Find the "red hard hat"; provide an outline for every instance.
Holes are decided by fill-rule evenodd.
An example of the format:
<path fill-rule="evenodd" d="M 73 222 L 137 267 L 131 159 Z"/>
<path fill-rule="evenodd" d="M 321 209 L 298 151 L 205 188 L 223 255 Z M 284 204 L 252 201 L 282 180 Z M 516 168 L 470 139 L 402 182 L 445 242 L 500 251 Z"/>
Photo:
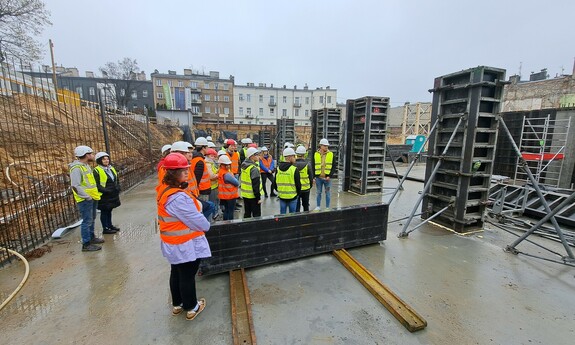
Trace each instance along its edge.
<path fill-rule="evenodd" d="M 206 155 L 208 156 L 212 155 L 217 156 L 217 151 L 212 148 L 210 148 L 206 151 Z"/>
<path fill-rule="evenodd" d="M 178 153 L 169 153 L 165 158 L 163 163 L 163 167 L 166 169 L 180 169 L 187 168 L 190 166 L 187 159 L 182 154 Z"/>
<path fill-rule="evenodd" d="M 236 141 L 232 139 L 227 139 L 226 142 L 227 145 L 237 145 Z"/>
<path fill-rule="evenodd" d="M 250 147 L 257 148 L 257 144 L 253 143 L 249 144 L 248 143 L 248 147 Z"/>

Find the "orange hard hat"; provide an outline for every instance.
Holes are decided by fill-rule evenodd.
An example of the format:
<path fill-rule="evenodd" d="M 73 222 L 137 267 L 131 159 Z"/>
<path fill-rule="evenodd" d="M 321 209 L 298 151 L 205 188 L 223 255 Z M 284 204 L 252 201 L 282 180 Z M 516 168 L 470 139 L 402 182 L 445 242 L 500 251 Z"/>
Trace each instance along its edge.
<path fill-rule="evenodd" d="M 166 169 L 180 169 L 187 168 L 190 166 L 185 156 L 179 153 L 169 153 L 165 158 L 163 163 L 163 167 Z"/>

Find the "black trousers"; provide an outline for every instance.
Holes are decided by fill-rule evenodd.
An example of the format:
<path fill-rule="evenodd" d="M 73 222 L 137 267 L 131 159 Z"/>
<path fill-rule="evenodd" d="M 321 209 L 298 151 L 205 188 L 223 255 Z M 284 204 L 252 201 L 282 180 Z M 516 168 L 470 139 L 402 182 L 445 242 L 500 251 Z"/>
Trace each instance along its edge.
<path fill-rule="evenodd" d="M 254 198 L 255 199 L 243 198 L 244 202 L 244 218 L 258 217 L 261 216 L 261 204 L 258 203 L 259 200 Z"/>
<path fill-rule="evenodd" d="M 309 211 L 309 206 L 310 190 L 305 191 L 301 191 L 299 195 L 297 200 L 296 211 L 299 212 L 301 211 L 300 206 L 303 206 L 303 211 Z"/>
<path fill-rule="evenodd" d="M 267 180 L 269 179 L 273 186 L 274 177 L 272 173 L 261 173 L 261 179 L 262 179 L 264 195 L 268 195 L 266 184 Z M 275 194 L 272 187 L 270 185 L 270 193 L 273 197 Z"/>
<path fill-rule="evenodd" d="M 172 297 L 172 302 L 173 306 L 182 306 L 185 311 L 192 310 L 197 304 L 197 300 L 195 280 L 195 276 L 198 271 L 201 259 L 198 258 L 194 261 L 173 265 L 171 265 L 170 284 L 170 289 Z"/>

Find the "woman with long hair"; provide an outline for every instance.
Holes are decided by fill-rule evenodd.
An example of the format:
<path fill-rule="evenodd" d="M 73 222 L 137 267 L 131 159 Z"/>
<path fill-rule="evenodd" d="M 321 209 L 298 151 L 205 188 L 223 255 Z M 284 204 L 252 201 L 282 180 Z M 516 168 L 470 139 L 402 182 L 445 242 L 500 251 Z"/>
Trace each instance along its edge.
<path fill-rule="evenodd" d="M 114 234 L 121 229 L 113 225 L 112 220 L 112 210 L 120 206 L 121 204 L 119 195 L 121 189 L 116 169 L 111 164 L 109 155 L 105 152 L 98 152 L 95 157 L 97 165 L 94 170 L 94 176 L 98 190 L 101 194 L 101 195 L 97 208 L 101 211 L 100 218 L 103 230 L 103 234 Z"/>

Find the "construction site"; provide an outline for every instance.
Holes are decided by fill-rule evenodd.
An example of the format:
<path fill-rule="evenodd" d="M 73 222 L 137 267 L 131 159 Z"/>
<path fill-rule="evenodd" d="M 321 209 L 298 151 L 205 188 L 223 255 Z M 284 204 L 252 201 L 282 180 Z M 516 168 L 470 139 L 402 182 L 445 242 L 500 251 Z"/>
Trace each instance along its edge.
<path fill-rule="evenodd" d="M 445 74 L 429 81 L 432 101 L 405 105 L 393 111 L 386 95 L 349 99 L 342 107 L 313 110 L 311 127 L 296 126 L 293 120 L 280 117 L 275 125 L 195 124 L 191 127 L 153 123 L 148 116 L 115 111 L 100 103 L 86 103 L 57 90 L 54 84 L 19 73 L 16 66 L 6 64 L 2 67 L 0 105 L 0 202 L 0 324 L 5 344 L 548 344 L 573 344 L 575 335 L 575 73 L 526 83 L 496 67 L 480 66 Z M 199 295 L 207 300 L 206 310 L 192 322 L 172 314 L 168 278 L 171 270 L 160 250 L 156 196 L 157 175 L 155 169 L 162 145 L 181 140 L 189 142 L 209 134 L 219 146 L 227 139 L 250 138 L 278 158 L 285 142 L 304 143 L 312 153 L 318 149 L 320 139 L 328 139 L 335 158 L 330 208 L 280 216 L 278 198 L 264 198 L 261 217 L 246 219 L 237 211 L 233 220 L 214 222 L 206 234 L 213 256 L 202 261 L 196 282 Z M 79 216 L 71 189 L 68 165 L 78 144 L 109 153 L 122 185 L 122 206 L 113 214 L 122 231 L 106 236 L 101 252 L 80 252 Z M 315 200 L 316 188 L 311 189 L 310 200 Z M 98 221 L 95 232 L 103 232 Z"/>

